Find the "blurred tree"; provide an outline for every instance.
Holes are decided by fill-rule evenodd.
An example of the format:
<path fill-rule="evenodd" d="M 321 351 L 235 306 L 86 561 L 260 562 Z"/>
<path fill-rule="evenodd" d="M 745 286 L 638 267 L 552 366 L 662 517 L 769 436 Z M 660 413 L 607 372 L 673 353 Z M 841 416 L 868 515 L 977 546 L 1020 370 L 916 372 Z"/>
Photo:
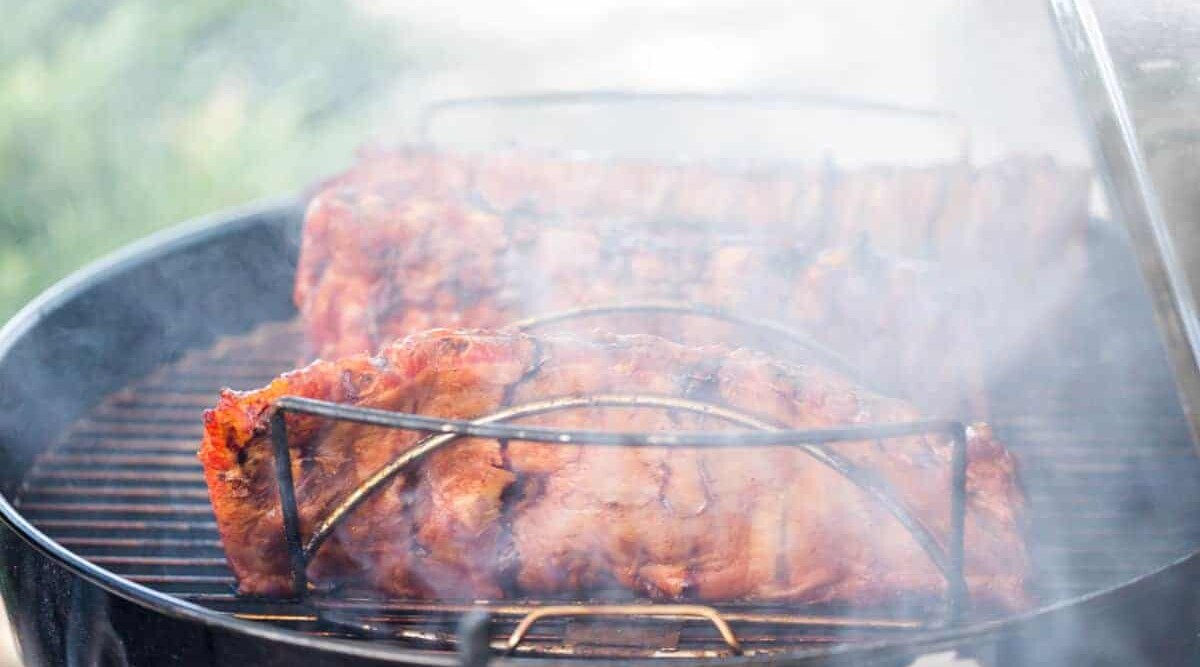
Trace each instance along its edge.
<path fill-rule="evenodd" d="M 154 229 L 200 213 L 266 195 L 284 193 L 346 162 L 380 112 L 409 60 L 399 44 L 396 26 L 362 14 L 350 2 L 294 3 L 270 0 L 251 3 L 223 0 L 194 3 L 86 0 L 0 0 L 6 26 L 0 33 L 0 321 L 52 281 L 89 260 Z"/>

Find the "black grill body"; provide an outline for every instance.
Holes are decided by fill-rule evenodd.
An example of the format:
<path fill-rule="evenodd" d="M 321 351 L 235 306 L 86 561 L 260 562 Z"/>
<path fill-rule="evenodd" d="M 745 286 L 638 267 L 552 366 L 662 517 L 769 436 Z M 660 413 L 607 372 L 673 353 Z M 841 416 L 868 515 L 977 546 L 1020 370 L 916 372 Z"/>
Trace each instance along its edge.
<path fill-rule="evenodd" d="M 300 210 L 291 203 L 267 205 L 188 225 L 133 248 L 70 279 L 27 308 L 5 329 L 0 351 L 0 487 L 4 494 L 3 595 L 27 661 L 33 665 L 122 665 L 454 663 L 459 656 L 452 645 L 429 650 L 394 642 L 353 639 L 302 623 L 265 623 L 232 617 L 249 604 L 233 597 L 195 480 L 200 466 L 188 459 L 199 425 L 197 397 L 209 401 L 224 372 L 250 385 L 274 373 L 283 358 L 239 359 L 236 343 L 209 347 L 223 337 L 273 330 L 287 332 Z M 1195 652 L 1200 563 L 1200 469 L 1143 289 L 1124 241 L 1098 225 L 1086 287 L 1056 318 L 1055 333 L 1029 346 L 1012 373 L 988 379 L 995 427 L 1020 460 L 1032 508 L 1030 540 L 1044 606 L 1027 616 L 945 630 L 896 633 L 840 645 L 798 643 L 796 648 L 721 662 L 906 665 L 923 654 L 950 649 L 989 665 L 1032 664 L 1184 664 Z M 178 403 L 147 412 L 135 400 L 147 388 L 174 388 Z M 670 663 L 701 664 L 718 659 L 674 659 Z M 501 658 L 495 660 L 556 661 L 554 657 Z M 132 533 L 126 526 L 137 519 L 149 527 Z M 452 636 L 454 619 L 440 621 Z M 93 525 L 72 526 L 81 517 Z"/>

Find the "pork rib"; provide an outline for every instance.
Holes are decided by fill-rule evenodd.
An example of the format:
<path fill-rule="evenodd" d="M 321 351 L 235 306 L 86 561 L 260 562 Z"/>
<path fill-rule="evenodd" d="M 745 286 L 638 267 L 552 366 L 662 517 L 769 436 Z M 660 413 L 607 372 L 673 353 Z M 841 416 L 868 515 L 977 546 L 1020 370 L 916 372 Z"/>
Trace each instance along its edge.
<path fill-rule="evenodd" d="M 391 596 L 479 599 L 518 596 L 577 596 L 614 588 L 658 599 L 781 600 L 876 605 L 900 599 L 929 600 L 945 592 L 943 577 L 911 535 L 882 506 L 841 476 L 795 448 L 621 448 L 470 439 L 439 449 L 373 495 L 341 523 L 310 564 L 308 576 L 319 585 L 339 584 Z M 269 434 L 275 400 L 290 395 L 441 417 L 470 419 L 539 399 L 600 393 L 632 393 L 697 398 L 746 412 L 788 428 L 911 421 L 920 417 L 909 405 L 871 393 L 820 367 L 788 365 L 743 349 L 681 345 L 650 336 L 597 336 L 594 340 L 504 332 L 433 330 L 384 346 L 378 355 L 317 362 L 251 392 L 224 391 L 214 409 L 205 412 L 205 436 L 199 453 L 228 559 L 244 594 L 279 595 L 290 593 L 291 581 Z M 1023 506 L 1012 458 L 982 424 L 970 428 L 966 528 L 966 577 L 972 599 L 982 608 L 1013 610 L 1027 606 Z M 286 420 L 303 536 L 307 537 L 333 504 L 388 461 L 418 441 L 417 433 L 289 414 Z M 944 544 L 949 532 L 950 446 L 942 437 L 922 436 L 880 442 L 834 444 L 838 454 L 886 479 L 909 509 Z M 602 430 L 679 431 L 731 428 L 717 419 L 661 409 L 592 408 L 542 414 L 521 423 Z"/>
<path fill-rule="evenodd" d="M 776 320 L 805 331 L 839 352 L 880 385 L 927 408 L 950 414 L 979 413 L 981 341 L 1011 342 L 1011 317 L 987 316 L 1021 311 L 993 293 L 995 286 L 1021 282 L 991 273 L 998 264 L 1014 276 L 1037 276 L 1023 264 L 1059 252 L 1085 215 L 1087 178 L 1042 162 L 1020 161 L 975 173 L 956 165 L 907 170 L 876 168 L 839 173 L 795 167 L 736 171 L 703 166 L 559 159 L 525 154 L 466 155 L 413 149 L 372 155 L 316 191 L 307 210 L 294 297 L 314 352 L 329 359 L 374 350 L 391 340 L 433 327 L 501 327 L 520 319 L 583 306 L 668 300 L 710 305 L 751 318 Z M 620 333 L 652 333 L 683 342 L 746 341 L 743 331 L 728 336 L 710 322 L 627 317 L 589 320 L 586 325 Z M 909 261 L 880 258 L 874 250 L 971 266 L 966 272 L 951 273 Z M 859 249 L 862 238 L 870 239 L 871 252 Z"/>

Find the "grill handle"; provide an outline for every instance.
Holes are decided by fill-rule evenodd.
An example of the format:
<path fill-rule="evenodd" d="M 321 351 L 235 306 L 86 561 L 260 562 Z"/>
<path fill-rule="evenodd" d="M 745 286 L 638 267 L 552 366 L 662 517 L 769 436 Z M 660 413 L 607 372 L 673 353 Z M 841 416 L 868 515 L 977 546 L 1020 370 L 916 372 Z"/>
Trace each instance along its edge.
<path fill-rule="evenodd" d="M 513 631 L 505 645 L 506 652 L 511 653 L 520 645 L 534 624 L 541 619 L 556 617 L 605 616 L 632 617 L 652 617 L 682 619 L 692 618 L 709 621 L 716 629 L 725 643 L 733 654 L 738 655 L 742 653 L 741 644 L 729 625 L 716 609 L 701 605 L 593 605 L 587 606 L 559 605 L 538 608 L 525 615 Z"/>

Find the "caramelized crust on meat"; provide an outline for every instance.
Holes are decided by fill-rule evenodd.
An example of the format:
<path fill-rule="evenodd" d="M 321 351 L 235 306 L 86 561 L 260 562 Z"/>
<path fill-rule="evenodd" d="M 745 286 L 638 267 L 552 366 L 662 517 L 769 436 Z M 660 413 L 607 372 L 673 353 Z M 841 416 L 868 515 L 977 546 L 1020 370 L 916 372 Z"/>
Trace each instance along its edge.
<path fill-rule="evenodd" d="M 319 585 L 341 584 L 392 596 L 455 598 L 580 595 L 615 589 L 659 599 L 778 600 L 876 605 L 905 600 L 931 600 L 946 588 L 934 564 L 895 518 L 842 476 L 794 448 L 623 448 L 462 439 L 436 452 L 386 486 L 345 519 L 311 564 L 308 575 Z M 504 407 L 547 398 L 602 393 L 633 393 L 696 398 L 740 410 L 787 428 L 910 421 L 920 417 L 910 405 L 875 395 L 819 367 L 787 365 L 750 351 L 679 345 L 651 336 L 606 336 L 594 340 L 500 332 L 434 330 L 384 346 L 378 355 L 317 362 L 252 392 L 223 391 L 216 408 L 205 412 L 205 436 L 200 453 L 228 559 L 244 594 L 283 595 L 291 590 L 269 434 L 274 400 L 289 395 L 450 418 L 475 418 Z M 1027 606 L 1023 506 L 1012 458 L 982 424 L 970 428 L 965 569 L 972 598 L 980 608 L 1014 610 Z M 287 425 L 303 535 L 307 538 L 332 504 L 419 438 L 414 433 L 288 414 Z M 834 445 L 838 454 L 886 479 L 919 520 L 944 544 L 949 528 L 949 444 L 932 436 Z M 541 414 L 523 423 L 573 428 L 675 432 L 732 428 L 714 418 L 658 409 L 588 408 Z"/>

